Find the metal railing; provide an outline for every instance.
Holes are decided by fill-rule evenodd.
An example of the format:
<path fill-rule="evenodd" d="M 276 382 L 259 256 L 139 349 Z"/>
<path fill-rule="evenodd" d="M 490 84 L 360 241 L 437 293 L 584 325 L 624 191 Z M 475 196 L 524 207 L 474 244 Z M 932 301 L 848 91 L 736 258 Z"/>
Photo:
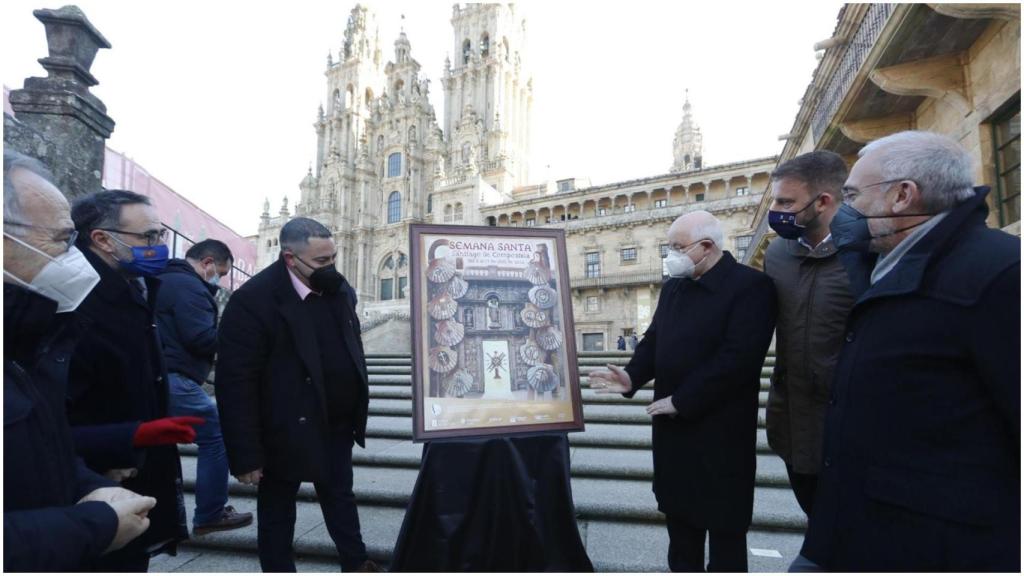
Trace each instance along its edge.
<path fill-rule="evenodd" d="M 860 24 L 841 61 L 818 100 L 820 106 L 815 110 L 811 124 L 813 139 L 817 143 L 823 135 L 839 106 L 844 99 L 851 85 L 872 49 L 887 21 L 894 11 L 896 4 L 871 4 L 871 5 Z"/>
<path fill-rule="evenodd" d="M 184 258 L 188 248 L 197 243 L 187 236 L 167 224 L 162 223 L 163 227 L 171 233 L 171 241 L 169 245 L 170 258 Z M 251 278 L 251 275 L 236 266 L 232 265 L 232 270 L 228 277 L 229 286 L 228 290 L 233 291 L 236 286 Z M 183 243 L 188 243 L 187 247 Z"/>
<path fill-rule="evenodd" d="M 591 276 L 577 276 L 570 279 L 572 288 L 576 289 L 653 284 L 661 284 L 666 276 L 661 268 L 623 273 Z"/>

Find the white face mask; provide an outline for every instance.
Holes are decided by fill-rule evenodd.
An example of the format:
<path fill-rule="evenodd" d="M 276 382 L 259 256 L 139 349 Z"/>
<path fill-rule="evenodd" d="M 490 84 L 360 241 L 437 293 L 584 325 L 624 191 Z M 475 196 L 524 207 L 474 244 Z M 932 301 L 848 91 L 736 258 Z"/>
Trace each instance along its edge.
<path fill-rule="evenodd" d="M 680 252 L 673 250 L 669 250 L 666 256 L 666 267 L 670 276 L 674 278 L 692 278 L 695 266 L 694 262 L 687 256 Z"/>
<path fill-rule="evenodd" d="M 74 311 L 100 281 L 100 276 L 78 248 L 73 246 L 57 257 L 53 257 L 13 236 L 5 233 L 8 238 L 50 260 L 29 284 L 5 270 L 4 274 L 28 289 L 57 302 L 57 313 Z"/>
<path fill-rule="evenodd" d="M 699 241 L 692 246 L 682 251 L 672 250 L 668 250 L 665 263 L 669 276 L 675 278 L 692 278 L 695 272 L 696 264 L 687 254 L 691 248 L 699 243 Z"/>

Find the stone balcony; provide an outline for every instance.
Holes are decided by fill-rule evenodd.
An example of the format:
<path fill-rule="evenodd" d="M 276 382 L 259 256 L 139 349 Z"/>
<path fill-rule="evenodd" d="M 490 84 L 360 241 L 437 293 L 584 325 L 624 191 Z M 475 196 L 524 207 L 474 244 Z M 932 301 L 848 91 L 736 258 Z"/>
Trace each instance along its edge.
<path fill-rule="evenodd" d="M 570 279 L 572 289 L 578 291 L 589 288 L 606 288 L 643 285 L 661 284 L 665 276 L 663 270 L 659 267 L 622 273 L 617 273 L 587 277 L 588 276 L 575 276 Z"/>

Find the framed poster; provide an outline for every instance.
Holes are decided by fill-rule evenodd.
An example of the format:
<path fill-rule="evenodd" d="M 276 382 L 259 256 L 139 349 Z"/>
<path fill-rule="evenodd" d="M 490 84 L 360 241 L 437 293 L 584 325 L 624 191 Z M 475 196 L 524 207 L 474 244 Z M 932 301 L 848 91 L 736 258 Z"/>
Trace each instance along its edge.
<path fill-rule="evenodd" d="M 414 441 L 454 437 L 504 435 L 523 432 L 584 430 L 563 230 L 507 228 L 417 224 L 410 227 L 411 281 L 413 344 L 413 407 Z"/>

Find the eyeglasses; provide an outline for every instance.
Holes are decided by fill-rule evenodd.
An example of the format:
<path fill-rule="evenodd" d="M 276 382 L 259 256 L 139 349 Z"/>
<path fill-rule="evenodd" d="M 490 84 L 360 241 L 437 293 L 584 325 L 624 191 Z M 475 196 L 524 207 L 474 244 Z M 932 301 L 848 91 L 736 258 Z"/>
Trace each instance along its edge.
<path fill-rule="evenodd" d="M 151 247 L 161 243 L 166 239 L 167 233 L 167 229 L 163 228 L 159 230 L 153 230 L 142 233 L 132 232 L 114 229 L 96 228 L 99 230 L 138 237 L 146 240 L 147 246 Z"/>
<path fill-rule="evenodd" d="M 72 228 L 67 229 L 61 228 L 56 228 L 40 226 L 8 220 L 3 220 L 4 225 L 10 225 L 33 229 L 45 230 L 54 233 L 55 237 L 54 241 L 63 242 L 66 244 L 66 250 L 70 250 L 74 245 L 78 236 L 78 231 Z M 67 238 L 59 241 L 55 238 L 67 234 Z"/>
<path fill-rule="evenodd" d="M 853 201 L 857 195 L 867 188 L 904 181 L 914 181 L 907 178 L 900 178 L 877 182 L 863 186 L 859 188 L 854 186 L 843 186 L 841 189 L 843 196 L 844 202 L 848 203 Z"/>

